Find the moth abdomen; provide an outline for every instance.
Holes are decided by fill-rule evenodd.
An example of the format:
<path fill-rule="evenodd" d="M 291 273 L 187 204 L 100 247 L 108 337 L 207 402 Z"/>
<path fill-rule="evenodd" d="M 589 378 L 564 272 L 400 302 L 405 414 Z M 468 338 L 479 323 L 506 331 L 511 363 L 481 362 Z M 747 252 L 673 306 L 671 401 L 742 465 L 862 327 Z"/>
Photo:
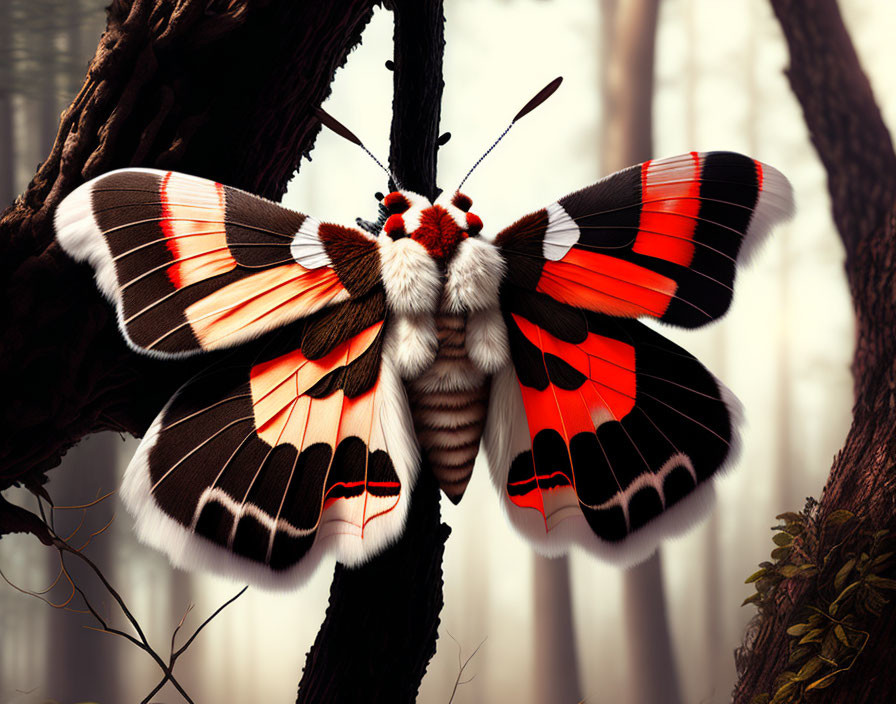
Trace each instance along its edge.
<path fill-rule="evenodd" d="M 471 364 L 465 350 L 465 316 L 439 314 L 435 319 L 439 347 L 432 365 L 421 375 L 409 384 L 410 401 L 417 439 L 442 490 L 453 503 L 459 503 L 469 482 L 481 440 L 486 416 L 489 387 L 488 377 Z"/>

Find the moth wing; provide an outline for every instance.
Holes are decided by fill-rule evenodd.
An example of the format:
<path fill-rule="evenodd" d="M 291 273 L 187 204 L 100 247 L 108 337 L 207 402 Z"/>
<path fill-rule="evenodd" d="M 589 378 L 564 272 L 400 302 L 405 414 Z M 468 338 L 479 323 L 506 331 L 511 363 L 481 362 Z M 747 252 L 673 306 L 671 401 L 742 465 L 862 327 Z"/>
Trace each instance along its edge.
<path fill-rule="evenodd" d="M 58 242 L 70 256 L 92 264 L 100 290 L 116 305 L 121 329 L 128 343 L 139 352 L 170 358 L 237 345 L 328 306 L 367 294 L 379 281 L 379 261 L 375 240 L 357 230 L 323 223 L 246 192 L 187 174 L 146 169 L 125 169 L 108 173 L 80 186 L 59 205 L 54 220 Z"/>
<path fill-rule="evenodd" d="M 405 391 L 390 361 L 382 357 L 385 307 L 383 292 L 375 292 L 293 324 L 236 353 L 183 386 L 151 425 L 126 472 L 121 494 L 136 520 L 139 538 L 166 553 L 175 564 L 190 569 L 207 569 L 269 587 L 293 587 L 303 582 L 328 550 L 346 564 L 360 564 L 382 550 L 401 534 L 419 461 Z"/>
<path fill-rule="evenodd" d="M 691 153 L 666 159 L 649 161 L 611 175 L 528 216 L 498 234 L 496 241 L 508 264 L 508 284 L 548 295 L 559 302 L 604 314 L 630 318 L 645 316 L 683 327 L 698 327 L 722 316 L 730 306 L 737 264 L 758 247 L 774 224 L 790 216 L 794 207 L 790 183 L 774 168 L 743 155 L 727 152 Z"/>
<path fill-rule="evenodd" d="M 738 445 L 739 406 L 728 390 L 690 354 L 638 321 L 573 309 L 538 293 L 503 298 L 512 362 L 494 377 L 484 441 L 492 477 L 514 526 L 544 554 L 560 554 L 576 543 L 606 560 L 628 565 L 648 557 L 662 537 L 683 531 L 701 517 L 712 500 L 712 478 L 735 457 Z"/>

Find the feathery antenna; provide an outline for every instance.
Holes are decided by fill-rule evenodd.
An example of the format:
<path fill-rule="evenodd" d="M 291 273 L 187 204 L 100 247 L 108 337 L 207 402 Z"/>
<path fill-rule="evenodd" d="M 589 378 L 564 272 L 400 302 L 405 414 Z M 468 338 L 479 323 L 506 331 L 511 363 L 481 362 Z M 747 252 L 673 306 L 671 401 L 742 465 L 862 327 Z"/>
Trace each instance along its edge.
<path fill-rule="evenodd" d="M 320 107 L 315 109 L 315 113 L 323 125 L 339 136 L 360 147 L 387 175 L 392 183 L 398 187 L 398 181 L 388 168 L 381 163 L 366 147 L 356 135 L 344 125 Z"/>
<path fill-rule="evenodd" d="M 472 173 L 507 134 L 516 122 L 539 106 L 549 98 L 559 87 L 562 82 L 562 77 L 557 77 L 542 89 L 531 99 L 522 108 L 513 118 L 510 123 L 493 143 L 486 151 L 475 163 L 465 176 L 457 188 L 458 192 Z"/>

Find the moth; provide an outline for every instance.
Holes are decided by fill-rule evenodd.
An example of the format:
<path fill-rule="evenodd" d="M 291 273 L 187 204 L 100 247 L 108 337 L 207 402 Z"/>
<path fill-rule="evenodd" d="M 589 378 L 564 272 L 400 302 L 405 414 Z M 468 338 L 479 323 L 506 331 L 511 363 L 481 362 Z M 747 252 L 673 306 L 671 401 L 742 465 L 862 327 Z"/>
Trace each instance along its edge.
<path fill-rule="evenodd" d="M 481 448 L 510 521 L 541 553 L 558 554 L 576 544 L 605 559 L 628 564 L 648 556 L 662 536 L 681 531 L 696 520 L 712 494 L 712 478 L 736 455 L 738 406 L 732 394 L 693 356 L 638 320 L 644 318 L 690 329 L 718 320 L 730 306 L 736 268 L 792 208 L 791 186 L 776 169 L 736 153 L 691 153 L 629 167 L 531 213 L 491 237 L 460 189 L 435 200 L 398 188 L 384 196 L 377 231 L 326 223 L 243 191 L 187 174 L 133 168 L 110 172 L 82 185 L 61 203 L 54 217 L 58 242 L 73 259 L 90 262 L 100 291 L 115 305 L 122 334 L 133 350 L 166 360 L 232 348 L 179 389 L 150 426 L 127 470 L 121 492 L 143 541 L 165 552 L 177 566 L 213 570 L 269 587 L 301 585 L 328 550 L 349 566 L 369 560 L 401 535 L 417 473 L 432 470 L 447 498 L 460 502 Z M 557 78 L 519 112 L 516 121 L 558 88 Z M 347 129 L 325 117 L 337 132 Z"/>

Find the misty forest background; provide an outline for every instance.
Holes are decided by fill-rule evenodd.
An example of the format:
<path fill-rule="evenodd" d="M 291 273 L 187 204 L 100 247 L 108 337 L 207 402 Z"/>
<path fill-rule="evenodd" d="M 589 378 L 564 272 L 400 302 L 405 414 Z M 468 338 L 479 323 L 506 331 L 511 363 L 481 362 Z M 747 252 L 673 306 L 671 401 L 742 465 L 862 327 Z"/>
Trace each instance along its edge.
<path fill-rule="evenodd" d="M 506 523 L 482 461 L 460 506 L 442 502 L 443 519 L 452 527 L 444 558 L 445 599 L 437 651 L 421 687 L 420 702 L 448 702 L 458 675 L 458 654 L 466 658 L 485 642 L 467 666 L 454 702 L 628 702 L 644 678 L 673 684 L 667 701 L 725 702 L 735 682 L 734 652 L 755 609 L 740 602 L 754 590 L 743 583 L 773 547 L 768 529 L 780 511 L 801 509 L 807 495 L 818 496 L 851 419 L 853 317 L 842 266 L 843 248 L 832 225 L 825 176 L 785 76 L 787 49 L 768 3 L 755 0 L 667 0 L 658 4 L 653 85 L 653 155 L 659 157 L 693 150 L 732 149 L 773 164 L 792 179 L 798 211 L 739 276 L 733 308 L 723 321 L 702 331 L 663 331 L 695 354 L 742 399 L 746 416 L 741 460 L 717 485 L 718 500 L 711 517 L 684 537 L 664 543 L 651 598 L 664 604 L 673 653 L 666 672 L 647 671 L 640 654 L 658 629 L 634 627 L 641 609 L 653 620 L 658 614 L 626 597 L 624 573 L 575 551 L 567 562 L 539 560 Z M 630 38 L 612 30 L 613 0 L 447 0 L 442 128 L 454 136 L 439 152 L 439 185 L 450 190 L 526 99 L 558 73 L 566 80 L 554 98 L 518 125 L 465 187 L 488 232 L 495 232 L 519 216 L 594 181 L 615 164 L 613 124 L 604 106 L 640 86 L 613 73 L 612 45 Z M 104 26 L 103 3 L 96 0 L 0 0 L 0 210 L 22 192 L 54 141 L 60 113 L 76 94 Z M 85 617 L 57 610 L 0 584 L 0 704 L 139 701 L 159 678 L 155 663 L 125 642 L 84 628 Z M 250 591 L 209 625 L 178 666 L 178 679 L 197 701 L 292 701 L 303 661 L 324 616 L 333 565 L 325 563 L 305 587 L 291 594 Z M 90 531 L 118 518 L 87 550 L 125 597 L 152 640 L 164 646 L 189 603 L 201 621 L 240 586 L 221 579 L 172 570 L 163 557 L 135 542 L 130 519 L 113 500 L 89 513 Z M 325 131 L 283 199 L 287 206 L 342 224 L 375 215 L 374 191 L 385 189 L 381 172 L 356 148 Z M 338 71 L 326 109 L 352 128 L 376 155 L 387 155 L 393 84 L 384 64 L 392 55 L 392 14 L 379 8 L 345 67 Z M 137 441 L 107 433 L 90 437 L 68 453 L 47 487 L 57 504 L 82 504 L 115 487 Z M 896 6 L 871 0 L 840 0 L 841 9 L 886 121 L 896 126 L 893 29 Z M 10 535 L 0 541 L 0 569 L 13 584 L 43 590 L 56 575 L 57 556 L 29 535 Z M 34 500 L 21 489 L 7 496 L 31 507 Z M 572 639 L 563 636 L 566 608 L 572 611 Z M 166 688 L 155 701 L 177 701 L 178 694 Z M 109 610 L 108 598 L 95 591 L 97 601 Z"/>

